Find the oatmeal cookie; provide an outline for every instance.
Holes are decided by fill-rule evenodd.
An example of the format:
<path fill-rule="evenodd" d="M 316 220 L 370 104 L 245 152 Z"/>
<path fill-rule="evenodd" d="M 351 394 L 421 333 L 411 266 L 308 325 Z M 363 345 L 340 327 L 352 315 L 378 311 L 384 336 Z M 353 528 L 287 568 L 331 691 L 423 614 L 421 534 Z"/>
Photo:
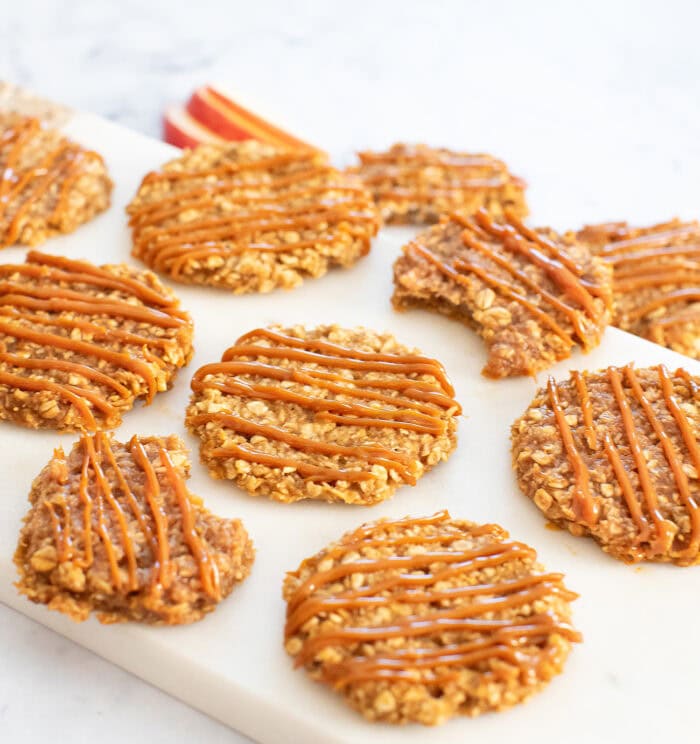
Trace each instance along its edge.
<path fill-rule="evenodd" d="M 215 478 L 228 478 L 247 491 L 283 502 L 311 499 L 369 505 L 386 499 L 403 483 L 413 484 L 429 469 L 448 456 L 456 445 L 456 425 L 460 409 L 442 364 L 400 344 L 391 336 L 361 328 L 350 330 L 328 325 L 309 330 L 299 326 L 287 329 L 275 327 L 248 332 L 223 354 L 222 361 L 202 367 L 192 378 L 193 393 L 186 419 L 187 428 L 201 439 L 201 459 Z"/>
<path fill-rule="evenodd" d="M 495 220 L 483 209 L 471 216 L 450 215 L 406 245 L 394 265 L 394 307 L 399 310 L 417 307 L 436 311 L 458 320 L 473 328 L 486 342 L 489 357 L 482 374 L 495 378 L 518 375 L 531 375 L 568 356 L 577 343 L 587 350 L 597 345 L 610 318 L 610 270 L 601 260 L 592 257 L 588 249 L 573 240 L 565 241 L 552 230 L 528 228 L 508 210 L 503 221 Z"/>
<path fill-rule="evenodd" d="M 58 130 L 47 128 L 37 119 L 12 113 L 0 113 L 0 247 L 7 247 L 17 243 L 35 246 L 56 235 L 71 232 L 109 207 L 112 187 L 103 159 L 98 153 L 87 150 L 63 136 Z"/>
<path fill-rule="evenodd" d="M 570 602 L 578 596 L 564 587 L 562 573 L 545 573 L 532 547 L 509 540 L 508 532 L 494 524 L 480 525 L 452 518 L 444 511 L 429 517 L 374 522 L 360 527 L 305 561 L 286 577 L 282 592 L 287 604 L 285 646 L 297 667 L 304 667 L 313 679 L 328 685 L 344 696 L 348 704 L 371 720 L 392 723 L 441 724 L 453 715 L 473 715 L 505 709 L 530 697 L 561 671 L 572 644 L 581 638 L 570 624 Z"/>
<path fill-rule="evenodd" d="M 590 535 L 611 555 L 626 562 L 661 561 L 685 565 L 700 562 L 700 450 L 697 440 L 700 430 L 700 379 L 681 369 L 672 374 L 663 366 L 635 370 L 631 364 L 622 368 L 612 367 L 596 372 L 571 372 L 570 379 L 559 383 L 550 378 L 545 388 L 539 390 L 526 412 L 512 426 L 513 464 L 521 489 L 551 521 L 569 530 L 573 535 Z"/>
<path fill-rule="evenodd" d="M 125 444 L 113 440 L 110 435 L 101 432 L 83 435 L 66 457 L 61 447 L 34 481 L 29 498 L 31 505 L 21 530 L 15 561 L 20 577 L 16 587 L 32 601 L 69 615 L 73 620 L 83 621 L 94 611 L 102 623 L 130 621 L 170 625 L 192 623 L 214 609 L 250 571 L 254 555 L 252 544 L 240 521 L 217 517 L 205 510 L 200 499 L 186 489 L 190 466 L 184 443 L 177 437 L 133 437 Z"/>
<path fill-rule="evenodd" d="M 624 330 L 696 359 L 700 359 L 700 222 L 685 223 L 675 219 L 669 222 L 642 228 L 631 227 L 625 223 L 614 223 L 586 227 L 578 233 L 578 239 L 590 245 L 613 269 L 614 324 Z"/>
<path fill-rule="evenodd" d="M 464 153 L 421 145 L 394 144 L 387 152 L 358 152 L 360 164 L 347 170 L 358 175 L 372 193 L 384 220 L 391 224 L 428 224 L 436 222 L 441 214 L 454 211 L 469 215 L 483 207 L 494 215 L 501 216 L 507 207 L 520 217 L 526 216 L 528 212 L 524 197 L 525 181 L 511 174 L 503 162 L 489 155 Z"/>
<path fill-rule="evenodd" d="M 187 363 L 192 355 L 192 323 L 188 314 L 179 309 L 179 300 L 149 271 L 139 271 L 126 265 L 96 266 L 90 263 L 30 251 L 24 264 L 0 264 L 0 417 L 28 427 L 65 430 L 112 428 L 120 424 L 123 412 L 132 408 L 135 399 L 144 397 L 149 403 L 155 394 L 169 387 L 178 368 Z"/>
<path fill-rule="evenodd" d="M 326 156 L 318 151 L 294 149 L 284 150 L 249 139 L 239 143 L 200 146 L 147 175 L 128 209 L 133 235 L 133 254 L 155 270 L 183 283 L 218 286 L 237 293 L 270 291 L 276 287 L 289 288 L 298 286 L 306 277 L 321 277 L 332 266 L 349 267 L 369 252 L 371 239 L 378 231 L 379 219 L 371 197 L 358 179 L 338 172 L 328 164 Z"/>

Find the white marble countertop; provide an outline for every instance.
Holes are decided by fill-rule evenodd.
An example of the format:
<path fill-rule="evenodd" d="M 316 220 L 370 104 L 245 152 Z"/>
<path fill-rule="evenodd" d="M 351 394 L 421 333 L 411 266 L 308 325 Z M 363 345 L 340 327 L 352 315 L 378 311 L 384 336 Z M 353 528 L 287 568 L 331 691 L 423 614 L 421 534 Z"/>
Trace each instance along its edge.
<path fill-rule="evenodd" d="M 694 0 L 636 3 L 608 0 L 585 3 L 547 2 L 426 2 L 359 0 L 351 2 L 199 2 L 187 12 L 171 0 L 78 1 L 24 0 L 4 6 L 0 23 L 0 78 L 26 86 L 45 96 L 96 113 L 153 136 L 160 135 L 160 116 L 165 104 L 183 101 L 197 85 L 218 79 L 268 111 L 278 112 L 278 121 L 330 150 L 339 159 L 347 158 L 355 146 L 381 146 L 399 138 L 493 152 L 508 160 L 510 143 L 526 139 L 531 157 L 512 166 L 531 182 L 530 199 L 536 220 L 566 227 L 568 214 L 548 212 L 547 190 L 565 187 L 568 178 L 586 178 L 609 206 L 609 214 L 588 214 L 586 205 L 576 204 L 576 214 L 594 220 L 626 218 L 640 222 L 700 214 L 700 178 L 684 166 L 689 150 L 698 163 L 700 120 L 700 46 L 697 42 L 700 7 Z M 0 740 L 28 744 L 58 736 L 59 741 L 116 743 L 121 741 L 239 743 L 245 739 L 7 608 L 0 608 Z M 669 178 L 683 185 L 684 203 L 669 202 L 663 185 Z M 637 168 L 622 172 L 617 163 L 628 162 L 632 151 Z"/>

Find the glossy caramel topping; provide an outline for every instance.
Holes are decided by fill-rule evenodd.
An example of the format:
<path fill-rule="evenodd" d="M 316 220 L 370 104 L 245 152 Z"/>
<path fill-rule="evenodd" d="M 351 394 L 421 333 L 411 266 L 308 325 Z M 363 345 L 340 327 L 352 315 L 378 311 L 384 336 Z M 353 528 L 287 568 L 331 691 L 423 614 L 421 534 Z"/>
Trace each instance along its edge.
<path fill-rule="evenodd" d="M 482 208 L 471 217 L 450 214 L 450 220 L 464 227 L 461 236 L 465 251 L 451 258 L 446 258 L 430 250 L 417 239 L 406 247 L 405 253 L 419 255 L 457 283 L 470 287 L 475 277 L 499 294 L 523 307 L 530 315 L 569 345 L 574 346 L 574 335 L 584 347 L 588 348 L 597 342 L 602 315 L 595 303 L 595 296 L 606 296 L 602 288 L 583 277 L 583 270 L 566 253 L 563 247 L 528 228 L 511 212 L 506 211 L 505 221 L 497 222 Z M 545 282 L 531 271 L 532 266 L 545 274 Z M 570 326 L 570 331 L 562 325 L 562 319 Z M 554 292 L 544 286 L 549 281 Z M 514 257 L 525 261 L 522 265 Z M 509 281 L 504 273 L 516 281 Z"/>
<path fill-rule="evenodd" d="M 429 201 L 436 198 L 459 199 L 460 191 L 498 189 L 509 183 L 515 183 L 524 186 L 522 181 L 509 173 L 505 163 L 487 154 L 464 154 L 421 146 L 397 145 L 382 153 L 366 151 L 358 153 L 361 166 L 355 170 L 362 173 L 362 180 L 372 188 L 376 197 L 396 201 Z"/>
<path fill-rule="evenodd" d="M 221 598 L 218 571 L 206 544 L 196 529 L 190 496 L 181 473 L 173 464 L 168 452 L 161 444 L 157 444 L 160 476 L 147 454 L 144 443 L 135 435 L 128 444 L 129 454 L 137 471 L 113 450 L 110 437 L 100 432 L 92 435 L 83 434 L 80 441 L 82 457 L 78 487 L 82 508 L 79 513 L 70 513 L 64 493 L 68 487 L 69 475 L 64 453 L 60 448 L 54 452 L 54 463 L 65 470 L 60 483 L 62 491 L 43 502 L 50 515 L 55 548 L 60 563 L 72 562 L 86 570 L 95 564 L 97 545 L 104 552 L 113 592 L 125 594 L 146 590 L 156 596 L 171 585 L 173 568 L 169 548 L 169 534 L 174 530 L 180 530 L 199 572 L 204 592 L 216 600 Z M 172 489 L 178 511 L 166 510 L 163 488 Z M 141 536 L 134 532 L 132 518 L 141 530 Z M 139 502 L 140 494 L 146 504 Z"/>
<path fill-rule="evenodd" d="M 75 182 L 82 174 L 85 161 L 89 159 L 102 159 L 97 153 L 84 150 L 76 144 L 65 140 L 60 141 L 54 149 L 46 154 L 40 161 L 28 166 L 23 163 L 25 154 L 42 126 L 36 118 L 19 119 L 0 135 L 0 248 L 16 243 L 25 220 L 37 204 L 49 195 L 50 201 L 47 222 L 49 226 L 59 226 L 66 211 L 68 197 Z"/>
<path fill-rule="evenodd" d="M 639 434 L 640 421 L 649 426 L 659 444 L 675 490 L 688 515 L 690 527 L 687 543 L 675 548 L 678 557 L 696 557 L 700 544 L 700 511 L 696 497 L 692 494 L 684 463 L 684 452 L 678 449 L 663 419 L 645 391 L 632 365 L 621 368 L 609 367 L 606 376 L 622 425 L 622 437 L 616 438 L 613 428 L 614 421 L 606 410 L 593 421 L 585 373 L 572 372 L 571 377 L 583 413 L 584 435 L 592 452 L 598 448 L 592 436 L 602 436 L 603 449 L 619 485 L 626 506 L 638 532 L 637 543 L 648 543 L 655 554 L 667 554 L 672 547 L 679 528 L 661 513 L 657 483 L 659 464 L 654 462 L 657 475 L 652 474 L 649 453 L 643 449 Z M 577 521 L 592 526 L 599 517 L 598 497 L 594 496 L 589 477 L 590 460 L 578 449 L 563 406 L 559 401 L 556 383 L 550 378 L 548 385 L 550 403 L 574 478 L 574 502 Z M 693 467 L 700 467 L 700 450 L 694 429 L 674 393 L 673 380 L 666 369 L 661 365 L 656 368 L 660 397 L 673 420 Z M 690 377 L 679 369 L 674 379 L 684 381 Z M 632 407 L 632 401 L 637 411 L 636 417 Z"/>
<path fill-rule="evenodd" d="M 624 317 L 629 320 L 640 320 L 652 315 L 651 321 L 653 326 L 667 326 L 685 322 L 689 319 L 683 313 L 657 318 L 653 316 L 654 311 L 669 305 L 690 304 L 700 301 L 700 223 L 685 223 L 676 220 L 643 229 L 635 229 L 622 224 L 609 232 L 610 241 L 600 249 L 600 255 L 614 267 L 614 290 L 618 295 L 641 296 L 640 302 L 630 309 L 624 309 Z"/>
<path fill-rule="evenodd" d="M 334 423 L 338 426 L 403 429 L 438 436 L 445 432 L 445 412 L 460 413 L 459 404 L 453 399 L 454 391 L 440 362 L 418 355 L 365 352 L 318 339 L 300 339 L 272 329 L 257 329 L 241 337 L 236 344 L 225 352 L 220 363 L 205 365 L 192 377 L 192 391 L 215 389 L 227 395 L 295 404 L 313 413 L 314 421 Z M 291 433 L 277 426 L 259 423 L 223 411 L 190 416 L 188 423 L 195 427 L 213 420 L 248 440 L 213 450 L 214 457 L 231 457 L 283 468 L 293 468 L 304 478 L 326 481 L 342 480 L 355 481 L 373 479 L 373 473 L 353 467 L 335 468 L 320 467 L 289 456 L 272 455 L 250 444 L 256 436 L 284 443 L 293 449 L 302 452 L 361 459 L 397 472 L 411 484 L 416 480 L 416 463 L 412 457 L 366 440 L 363 444 L 341 445 Z M 382 377 L 365 377 L 370 373 L 383 373 Z M 284 386 L 285 382 L 297 383 L 294 389 Z M 292 364 L 276 366 L 273 361 Z M 426 375 L 433 379 L 415 379 Z"/>
<path fill-rule="evenodd" d="M 105 362 L 134 373 L 143 379 L 148 389 L 147 402 L 151 400 L 157 389 L 153 365 L 161 366 L 163 362 L 149 351 L 149 346 L 161 350 L 173 342 L 166 337 L 131 333 L 112 326 L 125 319 L 161 329 L 178 329 L 189 322 L 186 314 L 179 309 L 177 300 L 162 295 L 137 278 L 117 276 L 105 269 L 85 262 L 29 251 L 25 264 L 0 264 L 0 384 L 24 390 L 53 392 L 72 404 L 80 414 L 83 426 L 89 430 L 97 427 L 91 408 L 97 408 L 108 417 L 116 411 L 113 403 L 101 394 L 72 384 L 51 379 L 51 372 L 55 370 L 79 375 L 127 399 L 133 392 L 101 370 Z M 3 337 L 19 340 L 41 348 L 42 356 L 34 356 L 4 351 Z M 79 361 L 63 359 L 64 351 L 78 355 Z M 145 361 L 130 352 L 128 346 L 136 347 L 141 351 Z M 118 341 L 123 348 L 115 351 L 104 346 Z M 118 292 L 119 296 L 96 296 L 97 293 Z"/>
<path fill-rule="evenodd" d="M 143 180 L 143 187 L 165 180 L 182 184 L 192 180 L 193 186 L 129 207 L 130 223 L 133 229 L 135 252 L 156 269 L 179 276 L 185 263 L 190 260 L 237 255 L 247 251 L 281 253 L 336 243 L 346 238 L 360 238 L 368 252 L 371 238 L 378 230 L 378 221 L 370 197 L 362 186 L 343 176 L 327 164 L 320 153 L 295 150 L 256 160 L 238 162 L 192 172 L 176 170 L 151 173 Z M 194 218 L 180 219 L 186 213 Z M 295 235 L 295 241 L 283 236 Z"/>
<path fill-rule="evenodd" d="M 496 525 L 471 526 L 455 525 L 445 510 L 429 518 L 380 522 L 364 526 L 301 568 L 312 565 L 312 572 L 289 599 L 284 637 L 288 639 L 302 631 L 310 618 L 334 616 L 352 620 L 354 610 L 387 608 L 390 613 L 401 607 L 393 619 L 375 624 L 339 624 L 306 637 L 294 659 L 297 666 L 308 664 L 327 647 L 346 647 L 351 655 L 338 664 L 323 664 L 320 670 L 325 680 L 340 688 L 359 680 L 407 680 L 427 683 L 450 676 L 452 667 L 474 668 L 482 661 L 502 659 L 515 666 L 523 677 L 538 676 L 550 638 L 556 634 L 570 641 L 580 641 L 580 635 L 551 611 L 530 613 L 532 602 L 556 595 L 570 601 L 577 596 L 564 588 L 561 574 L 530 573 L 514 578 L 487 580 L 487 575 L 498 577 L 500 568 L 512 562 L 534 560 L 535 551 L 521 543 L 507 541 L 508 534 Z M 400 638 L 411 643 L 393 648 L 382 642 Z M 373 644 L 374 654 L 364 656 L 359 649 Z M 409 531 L 414 527 L 434 527 L 426 534 Z M 456 640 L 445 645 L 444 633 L 455 634 Z M 427 605 L 426 609 L 410 611 L 413 605 Z M 332 568 L 319 569 L 332 560 Z M 362 579 L 357 582 L 348 580 L 356 575 Z M 360 556 L 346 561 L 343 556 Z M 420 545 L 421 552 L 409 549 Z M 473 540 L 474 547 L 464 547 Z"/>

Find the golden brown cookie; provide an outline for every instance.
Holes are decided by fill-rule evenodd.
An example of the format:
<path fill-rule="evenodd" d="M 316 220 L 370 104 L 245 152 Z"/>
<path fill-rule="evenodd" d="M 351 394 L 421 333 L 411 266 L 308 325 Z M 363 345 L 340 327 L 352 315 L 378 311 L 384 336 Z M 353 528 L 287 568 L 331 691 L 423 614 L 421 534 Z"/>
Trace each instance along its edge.
<path fill-rule="evenodd" d="M 574 535 L 591 535 L 607 553 L 624 561 L 665 561 L 687 566 L 700 561 L 700 448 L 697 441 L 700 434 L 700 379 L 681 369 L 672 374 L 662 366 L 636 370 L 630 365 L 623 368 L 612 367 L 596 372 L 572 372 L 569 380 L 557 382 L 550 378 L 546 388 L 540 389 L 524 415 L 512 425 L 513 463 L 521 489 L 551 521 L 569 530 Z"/>
<path fill-rule="evenodd" d="M 514 215 L 508 212 L 504 221 L 496 221 L 482 209 L 471 217 L 450 215 L 406 245 L 394 265 L 394 306 L 398 311 L 414 307 L 432 310 L 456 319 L 473 328 L 486 342 L 489 357 L 482 374 L 495 378 L 518 375 L 531 375 L 570 355 L 577 343 L 587 350 L 597 345 L 609 320 L 610 288 L 609 269 L 598 259 L 594 259 L 587 248 L 573 241 L 565 242 L 553 230 L 528 228 Z"/>
<path fill-rule="evenodd" d="M 214 478 L 227 478 L 254 495 L 265 495 L 282 502 L 310 499 L 372 505 L 389 497 L 400 484 L 414 484 L 427 470 L 448 457 L 456 445 L 456 429 L 460 406 L 453 398 L 453 389 L 440 363 L 398 343 L 392 336 L 360 328 L 350 330 L 331 325 L 308 329 L 298 326 L 286 329 L 275 327 L 248 332 L 223 354 L 221 362 L 203 366 L 192 378 L 193 393 L 186 419 L 187 428 L 201 439 L 201 458 Z"/>
<path fill-rule="evenodd" d="M 125 445 L 102 433 L 82 436 L 66 457 L 60 447 L 33 483 L 29 499 L 32 505 L 24 521 L 14 559 L 20 576 L 17 588 L 32 601 L 67 614 L 75 621 L 83 621 L 94 611 L 102 623 L 133 621 L 168 625 L 192 623 L 211 611 L 248 575 L 254 556 L 252 544 L 240 521 L 217 517 L 206 510 L 199 499 L 187 490 L 190 465 L 184 443 L 177 437 L 133 437 Z"/>
<path fill-rule="evenodd" d="M 269 291 L 277 287 L 288 288 L 298 286 L 304 278 L 321 276 L 334 266 L 349 267 L 369 252 L 371 239 L 378 231 L 379 219 L 371 197 L 358 179 L 341 173 L 330 166 L 325 155 L 317 151 L 283 150 L 252 140 L 220 146 L 203 145 L 164 165 L 161 170 L 148 173 L 128 210 L 133 233 L 133 254 L 157 271 L 183 283 L 219 286 L 237 293 Z"/>
<path fill-rule="evenodd" d="M 344 696 L 349 705 L 371 720 L 393 723 L 441 724 L 453 715 L 471 715 L 505 709 L 528 698 L 561 671 L 572 644 L 581 638 L 570 624 L 570 602 L 578 596 L 564 587 L 562 573 L 545 573 L 532 547 L 509 540 L 508 532 L 494 524 L 480 525 L 452 518 L 445 510 L 429 517 L 367 523 L 304 561 L 296 571 L 287 574 L 282 592 L 287 604 L 285 644 L 297 667 L 304 667 L 312 678 L 328 685 Z"/>
<path fill-rule="evenodd" d="M 18 243 L 35 246 L 56 235 L 71 232 L 109 207 L 112 184 L 101 156 L 67 139 L 57 130 L 44 127 L 38 119 L 7 113 L 0 113 L 0 248 Z"/>
<path fill-rule="evenodd" d="M 358 175 L 372 193 L 384 220 L 394 224 L 428 224 L 436 222 L 441 214 L 454 211 L 469 215 L 483 207 L 494 215 L 501 216 L 506 208 L 521 217 L 527 216 L 528 211 L 524 197 L 525 181 L 511 174 L 503 162 L 489 155 L 457 152 L 443 148 L 435 148 L 424 145 L 410 145 L 398 143 L 385 152 L 358 152 L 360 164 L 347 170 Z"/>
<path fill-rule="evenodd" d="M 675 220 L 645 228 L 630 227 L 627 223 L 616 223 L 588 226 L 578 233 L 578 238 L 591 246 L 594 251 L 613 268 L 614 324 L 620 328 L 696 359 L 700 359 L 700 223 Z"/>
<path fill-rule="evenodd" d="M 131 409 L 136 399 L 145 398 L 148 404 L 157 392 L 166 390 L 171 384 L 177 369 L 188 362 L 192 354 L 192 320 L 179 307 L 179 300 L 149 271 L 139 271 L 126 265 L 96 266 L 90 263 L 29 251 L 25 264 L 0 264 L 0 417 L 28 427 L 64 430 L 111 428 L 120 424 L 123 411 Z"/>

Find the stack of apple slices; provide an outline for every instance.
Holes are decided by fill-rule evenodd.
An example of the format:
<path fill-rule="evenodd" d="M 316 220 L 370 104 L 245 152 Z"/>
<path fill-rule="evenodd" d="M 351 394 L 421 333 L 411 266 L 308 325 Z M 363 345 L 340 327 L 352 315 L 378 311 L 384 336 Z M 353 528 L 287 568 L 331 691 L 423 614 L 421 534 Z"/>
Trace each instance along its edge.
<path fill-rule="evenodd" d="M 208 85 L 196 90 L 185 107 L 172 107 L 166 111 L 163 121 L 163 136 L 166 142 L 181 148 L 193 148 L 202 143 L 220 143 L 253 139 L 279 146 L 316 149 L 242 106 L 216 86 Z"/>

